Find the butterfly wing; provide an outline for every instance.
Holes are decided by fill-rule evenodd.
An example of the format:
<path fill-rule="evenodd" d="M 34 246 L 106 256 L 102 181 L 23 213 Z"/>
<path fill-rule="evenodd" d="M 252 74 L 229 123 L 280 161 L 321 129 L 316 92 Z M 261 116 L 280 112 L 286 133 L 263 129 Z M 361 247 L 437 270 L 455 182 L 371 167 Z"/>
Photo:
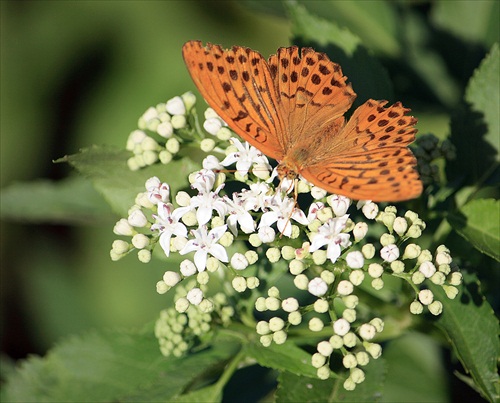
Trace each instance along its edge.
<path fill-rule="evenodd" d="M 279 133 L 283 133 L 283 125 L 279 111 L 276 91 L 269 67 L 266 61 L 259 53 L 244 47 L 234 47 L 229 50 L 223 50 L 220 46 L 208 44 L 205 48 L 200 41 L 189 41 L 183 47 L 183 56 L 191 77 L 202 95 L 208 103 L 227 124 L 241 137 L 270 157 L 279 160 L 283 158 L 284 145 Z"/>
<path fill-rule="evenodd" d="M 407 145 L 414 141 L 416 130 L 414 126 L 417 121 L 414 117 L 404 115 L 410 110 L 403 107 L 399 102 L 387 108 L 383 108 L 387 101 L 379 101 L 369 100 L 355 111 L 347 124 L 334 136 L 335 144 L 330 146 L 326 145 L 312 164 L 305 167 L 300 173 L 305 179 L 330 192 L 344 195 L 356 199 L 397 202 L 417 197 L 422 193 L 422 186 L 416 167 L 416 160 Z"/>
<path fill-rule="evenodd" d="M 279 98 L 279 105 L 286 130 L 284 134 L 286 151 L 296 148 L 303 148 L 308 146 L 312 138 L 319 135 L 342 116 L 351 106 L 356 96 L 350 85 L 346 83 L 347 78 L 343 74 L 339 65 L 329 60 L 326 54 L 317 52 L 310 48 L 302 48 L 301 55 L 297 46 L 278 49 L 277 54 L 270 57 L 268 62 L 275 84 Z"/>

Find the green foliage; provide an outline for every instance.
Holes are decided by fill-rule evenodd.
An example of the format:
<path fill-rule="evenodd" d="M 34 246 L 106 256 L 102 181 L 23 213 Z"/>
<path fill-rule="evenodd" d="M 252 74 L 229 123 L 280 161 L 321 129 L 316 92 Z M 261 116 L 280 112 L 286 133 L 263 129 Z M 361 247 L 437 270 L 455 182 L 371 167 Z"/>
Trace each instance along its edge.
<path fill-rule="evenodd" d="M 500 201 L 491 199 L 477 199 L 469 202 L 459 211 L 449 215 L 448 220 L 455 230 L 476 248 L 481 252 L 486 254 L 500 262 L 500 252 L 499 248 L 500 240 Z"/>
<path fill-rule="evenodd" d="M 450 399 L 447 380 L 451 373 L 449 363 L 441 359 L 440 336 L 445 335 L 447 344 L 471 378 L 459 376 L 488 401 L 499 401 L 497 362 L 500 353 L 498 320 L 488 298 L 482 294 L 479 280 L 473 275 L 465 277 L 464 289 L 452 300 L 447 299 L 440 287 L 430 287 L 443 303 L 443 312 L 435 324 L 410 318 L 400 312 L 408 304 L 399 285 L 388 284 L 381 294 L 368 287 L 374 309 L 383 314 L 388 329 L 381 336 L 385 342 L 383 358 L 372 360 L 364 369 L 367 379 L 350 393 L 341 386 L 349 373 L 336 370 L 336 378 L 325 381 L 317 379 L 315 369 L 310 364 L 311 352 L 297 344 L 263 346 L 255 340 L 253 323 L 247 324 L 244 331 L 234 328 L 221 330 L 218 335 L 181 358 L 162 357 L 151 327 L 139 332 L 113 330 L 97 331 L 62 341 L 43 358 L 35 357 L 22 361 L 16 371 L 9 371 L 0 395 L 3 401 L 223 401 L 225 387 L 238 368 L 251 362 L 279 373 L 274 398 L 278 401 L 336 402 L 341 401 L 441 401 Z M 275 2 L 245 1 L 246 6 L 287 17 L 291 23 L 293 43 L 326 52 L 341 66 L 358 95 L 357 104 L 370 98 L 395 100 L 408 99 L 417 117 L 437 112 L 451 118 L 449 138 L 456 148 L 456 160 L 441 162 L 444 188 L 429 187 L 420 202 L 421 214 L 429 223 L 431 236 L 422 240 L 422 248 L 436 246 L 444 240 L 454 242 L 460 236 L 479 253 L 500 261 L 500 203 L 498 197 L 500 130 L 498 111 L 500 107 L 499 90 L 498 1 L 462 2 L 437 1 L 432 3 L 429 19 L 409 2 L 338 1 L 328 2 L 287 1 Z M 131 153 L 114 147 L 94 146 L 56 161 L 68 163 L 89 180 L 69 179 L 56 183 L 43 180 L 16 184 L 2 190 L 2 219 L 36 223 L 79 224 L 107 221 L 111 214 L 95 191 L 99 192 L 115 213 L 125 217 L 138 192 L 144 192 L 144 181 L 153 176 L 166 178 L 173 192 L 188 188 L 187 175 L 199 167 L 199 160 L 189 152 L 167 165 L 158 164 L 136 171 L 130 171 L 125 164 Z M 440 50 L 443 44 L 451 43 L 459 49 L 480 49 L 482 62 L 472 56 L 465 61 L 477 68 L 463 79 L 457 71 L 456 61 Z M 459 250 L 452 250 L 458 261 L 473 272 L 476 260 Z M 486 257 L 489 271 L 495 271 L 494 261 Z M 433 195 L 440 203 L 431 203 Z"/>
<path fill-rule="evenodd" d="M 24 362 L 17 372 L 10 376 L 8 384 L 2 391 L 2 401 L 18 402 L 33 401 L 45 402 L 58 401 L 78 402 L 85 401 L 168 401 L 178 398 L 184 393 L 197 386 L 197 379 L 203 375 L 214 374 L 214 368 L 221 368 L 237 351 L 238 345 L 229 339 L 213 342 L 211 346 L 191 356 L 167 359 L 158 354 L 158 345 L 151 328 L 140 332 L 122 331 L 93 332 L 79 337 L 70 338 L 56 346 L 45 358 L 33 357 Z"/>

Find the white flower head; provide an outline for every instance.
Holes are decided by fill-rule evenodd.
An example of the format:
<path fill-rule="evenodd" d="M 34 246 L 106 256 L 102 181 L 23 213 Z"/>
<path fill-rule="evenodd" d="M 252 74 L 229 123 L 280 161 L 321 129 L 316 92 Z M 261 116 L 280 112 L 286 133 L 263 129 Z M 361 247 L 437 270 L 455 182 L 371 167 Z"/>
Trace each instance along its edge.
<path fill-rule="evenodd" d="M 193 175 L 194 180 L 190 187 L 196 189 L 200 192 L 206 193 L 211 191 L 215 182 L 216 178 L 215 172 L 209 169 L 202 169 Z"/>
<path fill-rule="evenodd" d="M 262 216 L 259 224 L 259 228 L 266 226 L 270 226 L 276 222 L 278 230 L 285 236 L 290 237 L 292 233 L 292 226 L 291 221 L 292 219 L 302 224 L 307 225 L 309 222 L 303 211 L 296 207 L 295 200 L 285 197 L 282 201 L 279 193 L 273 198 L 269 207 L 270 211 L 265 212 Z"/>
<path fill-rule="evenodd" d="M 350 245 L 349 234 L 340 232 L 345 228 L 348 218 L 348 214 L 341 217 L 331 218 L 320 227 L 312 240 L 312 242 L 309 251 L 313 252 L 325 245 L 328 245 L 327 250 L 327 256 L 333 263 L 337 260 L 341 253 L 341 249 Z"/>
<path fill-rule="evenodd" d="M 151 230 L 156 230 L 160 232 L 159 243 L 168 258 L 170 251 L 170 242 L 172 235 L 185 238 L 187 235 L 187 229 L 183 223 L 178 222 L 177 218 L 172 215 L 172 211 L 173 207 L 171 203 L 158 202 L 158 210 L 156 216 L 154 213 L 153 218 L 157 221 L 151 226 Z"/>
<path fill-rule="evenodd" d="M 247 174 L 253 164 L 259 164 L 260 168 L 265 167 L 270 171 L 271 167 L 266 156 L 259 150 L 251 145 L 247 142 L 241 143 L 241 141 L 236 138 L 231 138 L 231 143 L 236 147 L 237 151 L 229 154 L 220 164 L 224 166 L 228 166 L 236 162 L 236 168 L 239 174 L 243 176 Z"/>
<path fill-rule="evenodd" d="M 207 226 L 203 225 L 196 230 L 192 230 L 191 233 L 195 238 L 188 241 L 184 247 L 179 253 L 182 255 L 195 251 L 194 262 L 199 272 L 204 271 L 206 268 L 208 253 L 220 261 L 224 262 L 228 262 L 228 256 L 224 247 L 217 242 L 225 232 L 227 228 L 227 225 L 216 227 L 207 232 Z"/>
<path fill-rule="evenodd" d="M 174 215 L 178 220 L 185 214 L 196 209 L 196 220 L 199 225 L 204 225 L 209 222 L 212 217 L 212 211 L 215 210 L 220 217 L 225 217 L 227 206 L 223 199 L 218 194 L 224 186 L 222 183 L 215 191 L 206 191 L 200 192 L 197 196 L 193 196 L 188 206 L 179 208 L 174 211 Z"/>
<path fill-rule="evenodd" d="M 227 212 L 229 216 L 227 220 L 228 226 L 231 231 L 234 235 L 238 235 L 237 224 L 238 224 L 243 232 L 247 234 L 254 232 L 255 228 L 255 224 L 254 220 L 252 216 L 248 211 L 249 203 L 245 203 L 238 193 L 233 193 L 232 201 L 227 195 L 223 197 L 227 207 Z"/>
<path fill-rule="evenodd" d="M 158 204 L 158 202 L 168 202 L 170 195 L 170 188 L 167 183 L 163 183 L 156 177 L 152 177 L 146 181 L 145 187 L 146 187 L 148 199 L 154 204 Z"/>

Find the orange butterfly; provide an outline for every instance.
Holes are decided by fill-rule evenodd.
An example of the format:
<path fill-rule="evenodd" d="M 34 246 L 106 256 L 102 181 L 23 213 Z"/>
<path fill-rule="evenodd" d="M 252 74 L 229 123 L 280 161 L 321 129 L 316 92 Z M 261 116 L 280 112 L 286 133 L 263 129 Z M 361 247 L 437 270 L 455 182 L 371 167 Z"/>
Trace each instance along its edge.
<path fill-rule="evenodd" d="M 183 47 L 183 56 L 191 76 L 205 100 L 237 134 L 268 156 L 280 162 L 277 168 L 280 177 L 294 179 L 299 175 L 324 190 L 356 199 L 396 202 L 417 197 L 422 193 L 422 185 L 415 167 L 417 162 L 407 145 L 415 140 L 417 118 L 405 115 L 410 111 L 399 102 L 385 109 L 386 101 L 369 100 L 355 110 L 347 123 L 343 115 L 351 106 L 356 96 L 338 64 L 330 61 L 326 54 L 317 52 L 310 48 L 302 48 L 300 56 L 298 47 L 281 48 L 266 61 L 259 53 L 248 48 L 236 46 L 229 50 L 208 43 L 205 48 L 200 41 L 189 41 Z"/>

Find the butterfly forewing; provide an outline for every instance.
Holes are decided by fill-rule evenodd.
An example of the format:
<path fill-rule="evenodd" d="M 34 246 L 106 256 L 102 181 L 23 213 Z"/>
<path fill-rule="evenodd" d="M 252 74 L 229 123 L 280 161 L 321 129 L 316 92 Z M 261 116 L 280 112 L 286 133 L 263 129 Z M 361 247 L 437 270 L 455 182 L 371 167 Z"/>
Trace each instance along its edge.
<path fill-rule="evenodd" d="M 220 46 L 208 44 L 205 48 L 200 41 L 190 41 L 183 46 L 183 56 L 192 78 L 202 95 L 208 103 L 217 113 L 237 134 L 270 157 L 278 160 L 283 158 L 283 147 L 278 132 L 283 132 L 281 118 L 277 104 L 276 90 L 266 61 L 259 53 L 243 47 L 234 47 L 230 50 L 223 50 Z"/>
<path fill-rule="evenodd" d="M 343 76 L 340 66 L 330 61 L 325 54 L 317 52 L 310 48 L 303 48 L 300 55 L 297 47 L 279 48 L 277 54 L 270 57 L 268 62 L 276 85 L 286 131 L 284 137 L 288 140 L 286 145 L 288 149 L 315 135 L 321 134 L 322 130 L 344 114 L 350 107 L 356 96 L 350 85 L 346 84 L 347 77 Z"/>

